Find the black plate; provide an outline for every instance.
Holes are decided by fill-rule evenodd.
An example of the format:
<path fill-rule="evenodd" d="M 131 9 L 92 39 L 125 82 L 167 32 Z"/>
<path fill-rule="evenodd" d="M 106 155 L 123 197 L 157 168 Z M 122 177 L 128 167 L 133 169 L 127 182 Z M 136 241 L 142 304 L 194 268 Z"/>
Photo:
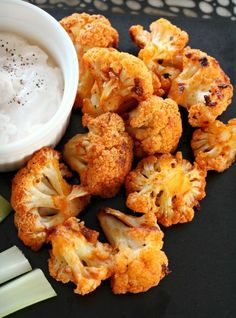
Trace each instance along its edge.
<path fill-rule="evenodd" d="M 170 270 L 173 272 L 156 287 L 143 294 L 117 296 L 112 294 L 108 281 L 104 282 L 95 292 L 86 296 L 79 296 L 73 293 L 73 285 L 57 282 L 49 276 L 47 264 L 48 254 L 48 246 L 36 253 L 25 247 L 18 238 L 13 222 L 13 213 L 0 226 L 0 251 L 6 249 L 15 244 L 23 251 L 34 268 L 41 268 L 59 296 L 20 311 L 10 316 L 15 318 L 50 317 L 85 317 L 90 318 L 105 317 L 141 317 L 209 318 L 213 317 L 218 318 L 235 317 L 236 307 L 236 229 L 236 164 L 222 174 L 210 172 L 207 178 L 206 198 L 201 202 L 201 211 L 196 213 L 195 219 L 191 223 L 174 226 L 165 230 L 164 249 L 168 256 Z M 235 65 L 236 47 L 236 40 L 235 23 L 224 19 L 214 20 L 182 19 L 170 19 L 189 33 L 191 46 L 207 52 L 218 59 L 226 73 L 230 76 L 234 84 L 236 80 L 236 69 Z M 128 28 L 133 24 L 140 23 L 147 27 L 155 18 L 150 16 L 134 16 L 114 15 L 109 18 L 120 33 L 120 49 L 133 53 L 137 51 L 128 36 Z M 100 207 L 109 206 L 126 212 L 124 189 L 118 197 L 108 200 L 93 199 L 89 208 L 80 215 L 81 219 L 85 220 L 87 226 L 99 230 L 96 214 Z M 186 112 L 182 111 L 184 126 L 184 131 L 179 148 L 183 151 L 186 158 L 193 159 L 189 144 L 192 132 L 186 120 Z M 77 132 L 82 131 L 80 112 L 74 112 L 70 125 L 59 147 Z M 0 178 L 0 193 L 9 198 L 10 192 L 12 173 L 1 173 Z M 236 117 L 236 108 L 232 105 L 221 118 L 225 121 L 232 117 Z M 70 13 L 64 11 L 50 12 L 58 19 Z"/>

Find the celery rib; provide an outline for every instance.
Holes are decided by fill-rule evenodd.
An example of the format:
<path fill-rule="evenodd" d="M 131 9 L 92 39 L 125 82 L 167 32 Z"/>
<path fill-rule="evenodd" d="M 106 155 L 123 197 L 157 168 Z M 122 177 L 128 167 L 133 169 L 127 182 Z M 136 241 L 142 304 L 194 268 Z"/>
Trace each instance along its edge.
<path fill-rule="evenodd" d="M 36 269 L 0 287 L 0 318 L 4 317 L 14 312 L 31 305 L 49 298 L 56 296 L 56 293 L 53 289 L 41 270 L 40 269 Z"/>
<path fill-rule="evenodd" d="M 15 246 L 12 247 L 0 253 L 0 284 L 1 284 L 9 280 L 27 272 L 32 270 L 32 268 L 28 260 L 27 259 L 20 250 Z"/>
<path fill-rule="evenodd" d="M 9 214 L 12 210 L 12 208 L 10 204 L 4 197 L 0 195 L 0 222 L 2 222 Z"/>

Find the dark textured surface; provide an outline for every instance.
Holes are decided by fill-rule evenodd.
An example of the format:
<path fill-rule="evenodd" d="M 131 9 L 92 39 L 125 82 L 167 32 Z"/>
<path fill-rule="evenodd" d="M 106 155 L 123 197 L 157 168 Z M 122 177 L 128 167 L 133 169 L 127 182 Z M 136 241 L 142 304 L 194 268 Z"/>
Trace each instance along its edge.
<path fill-rule="evenodd" d="M 71 9 L 78 12 L 87 11 L 91 13 L 119 13 L 124 14 L 128 13 L 133 14 L 141 14 L 143 13 L 153 15 L 161 15 L 165 17 L 171 17 L 175 16 L 201 18 L 214 18 L 218 16 L 222 16 L 227 19 L 236 20 L 236 11 L 234 8 L 235 4 L 235 0 L 207 0 L 203 1 L 193 0 L 177 0 L 173 1 L 161 0 L 132 0 L 130 1 L 118 0 L 48 0 L 24 0 L 34 4 L 35 4 L 45 9 L 54 9 L 65 10 Z"/>
<path fill-rule="evenodd" d="M 208 174 L 207 180 L 206 197 L 201 203 L 201 211 L 197 212 L 193 222 L 164 229 L 164 249 L 169 259 L 169 266 L 172 273 L 161 282 L 159 286 L 150 290 L 144 294 L 117 296 L 112 294 L 108 280 L 93 293 L 84 297 L 73 294 L 73 284 L 64 285 L 50 278 L 47 267 L 48 251 L 48 246 L 36 253 L 25 247 L 17 237 L 17 233 L 13 223 L 13 214 L 0 225 L 0 251 L 10 247 L 14 244 L 24 251 L 33 268 L 41 268 L 58 294 L 56 298 L 40 303 L 11 315 L 16 318 L 61 317 L 113 318 L 117 317 L 180 318 L 234 318 L 236 311 L 236 230 L 236 206 L 235 202 L 236 192 L 236 164 L 225 172 L 220 174 L 212 172 Z M 226 72 L 234 84 L 236 80 L 236 71 L 234 58 L 236 54 L 236 41 L 235 24 L 222 20 L 176 19 L 170 19 L 189 33 L 191 46 L 204 50 L 218 59 Z M 128 27 L 135 23 L 141 23 L 146 26 L 153 20 L 151 16 L 125 16 L 110 16 L 111 20 L 120 33 L 120 49 L 130 52 L 136 51 L 128 36 Z M 93 199 L 91 206 L 81 214 L 81 219 L 85 220 L 86 225 L 99 230 L 96 213 L 101 206 L 109 206 L 126 211 L 124 190 L 119 197 L 109 200 Z M 192 130 L 188 125 L 186 119 L 186 114 L 183 110 L 184 132 L 179 148 L 183 151 L 186 157 L 192 160 L 192 155 L 189 144 Z M 82 130 L 80 123 L 81 117 L 79 112 L 73 112 L 71 123 L 62 144 L 77 132 Z M 0 174 L 0 193 L 10 197 L 10 185 L 12 174 Z M 236 107 L 232 105 L 221 118 L 226 121 L 231 117 L 236 117 Z M 64 13 L 57 12 L 53 14 L 57 18 L 61 18 Z"/>

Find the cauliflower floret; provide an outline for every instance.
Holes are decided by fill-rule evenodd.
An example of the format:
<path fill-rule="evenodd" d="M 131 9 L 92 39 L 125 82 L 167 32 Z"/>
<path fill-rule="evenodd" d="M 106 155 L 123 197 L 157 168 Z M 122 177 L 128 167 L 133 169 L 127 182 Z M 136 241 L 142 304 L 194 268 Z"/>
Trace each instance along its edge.
<path fill-rule="evenodd" d="M 188 47 L 184 50 L 183 63 L 183 71 L 173 80 L 168 97 L 172 98 L 180 105 L 186 108 L 189 113 L 189 122 L 194 127 L 198 126 L 202 127 L 215 120 L 227 107 L 231 101 L 233 92 L 233 88 L 228 77 L 225 74 L 216 60 L 200 50 L 192 49 Z"/>
<path fill-rule="evenodd" d="M 75 13 L 71 15 L 62 19 L 60 23 L 67 32 L 75 46 L 76 46 L 79 57 L 81 58 L 83 54 L 93 47 L 117 47 L 119 38 L 118 32 L 112 27 L 108 19 L 102 15 L 92 15 L 85 13 L 77 14 L 79 13 Z"/>
<path fill-rule="evenodd" d="M 58 226 L 53 230 L 48 239 L 52 245 L 52 250 L 50 251 L 49 268 L 50 275 L 57 280 L 65 283 L 72 282 L 77 286 L 74 292 L 78 294 L 84 295 L 93 291 L 101 284 L 101 281 L 106 279 L 111 276 L 113 267 L 113 249 L 106 243 L 102 243 L 98 241 L 99 233 L 84 226 L 84 222 L 80 222 L 75 217 L 71 217 L 62 224 Z"/>
<path fill-rule="evenodd" d="M 228 168 L 235 161 L 236 157 L 236 118 L 230 120 L 226 125 L 219 121 L 216 121 L 203 128 L 196 130 L 193 135 L 191 143 L 191 146 L 194 152 L 196 162 L 202 167 L 208 170 L 215 170 L 221 172 Z"/>
<path fill-rule="evenodd" d="M 28 161 L 27 166 L 18 171 L 13 180 L 12 189 L 11 202 L 12 206 L 15 211 L 15 224 L 18 229 L 19 238 L 23 241 L 25 245 L 29 246 L 34 250 L 38 250 L 46 240 L 49 232 L 52 228 L 61 223 L 68 218 L 72 216 L 76 216 L 89 203 L 89 196 L 86 189 L 78 185 L 70 186 L 62 177 L 68 175 L 68 171 L 65 166 L 59 164 L 60 154 L 56 151 L 46 146 L 34 154 L 32 158 Z"/>
<path fill-rule="evenodd" d="M 116 249 L 115 259 L 113 273 L 111 277 L 112 289 L 115 294 L 123 294 L 128 292 L 135 293 L 144 292 L 152 287 L 156 286 L 165 275 L 168 274 L 168 260 L 164 252 L 161 250 L 163 245 L 163 233 L 158 226 L 154 215 L 145 215 L 141 217 L 135 217 L 126 215 L 116 210 L 108 208 L 99 212 L 98 217 L 103 230 L 112 247 Z"/>
<path fill-rule="evenodd" d="M 79 134 L 75 136 L 65 145 L 63 154 L 65 159 L 71 167 L 74 170 L 79 173 L 82 185 L 86 186 L 89 192 L 94 195 L 98 195 L 102 197 L 112 197 L 117 194 L 127 174 L 130 171 L 133 157 L 133 142 L 131 137 L 125 131 L 124 123 L 121 117 L 114 113 L 106 113 L 94 118 L 90 117 L 89 115 L 85 114 L 83 118 L 83 124 L 88 127 L 89 132 L 85 134 Z"/>
<path fill-rule="evenodd" d="M 111 25 L 108 19 L 101 15 L 92 15 L 85 13 L 77 14 L 79 13 L 75 13 L 71 15 L 62 19 L 60 22 L 63 27 L 69 35 L 76 49 L 79 63 L 79 69 L 80 73 L 79 80 L 79 84 L 75 103 L 75 107 L 82 107 L 82 103 L 84 98 L 88 95 L 93 85 L 93 79 L 90 75 L 83 63 L 82 58 L 84 53 L 88 51 L 90 48 L 97 47 L 117 47 L 119 37 L 118 33 Z"/>
<path fill-rule="evenodd" d="M 145 101 L 141 102 L 137 108 L 129 113 L 129 117 L 126 125 L 128 133 L 134 138 L 135 154 L 139 156 L 149 155 L 157 153 L 168 153 L 174 151 L 176 148 L 182 133 L 182 124 L 178 106 L 173 100 L 169 99 L 164 100 L 160 97 L 154 95 Z"/>
<path fill-rule="evenodd" d="M 143 60 L 147 67 L 152 72 L 154 92 L 155 94 L 160 95 L 169 91 L 172 80 L 182 71 L 182 51 L 188 41 L 188 34 L 169 22 L 168 20 L 162 18 L 153 22 L 150 26 L 150 33 L 144 30 L 141 25 L 132 26 L 129 31 L 132 39 L 141 49 L 139 53 L 138 57 Z"/>
<path fill-rule="evenodd" d="M 199 202 L 205 195 L 206 174 L 205 170 L 200 169 L 196 163 L 193 165 L 183 158 L 181 152 L 177 152 L 176 157 L 169 154 L 165 154 L 158 157 L 154 156 L 150 156 L 140 161 L 136 169 L 130 172 L 126 179 L 126 189 L 128 197 L 126 203 L 129 208 L 137 212 L 146 213 L 155 213 L 158 222 L 165 226 L 169 226 L 175 224 L 188 222 L 192 220 L 194 216 L 194 207 L 198 206 Z"/>
<path fill-rule="evenodd" d="M 101 48 L 93 48 L 83 55 L 83 62 L 89 71 L 94 80 L 94 84 L 90 92 L 83 101 L 83 112 L 96 116 L 102 113 L 110 111 L 121 113 L 132 107 L 139 101 L 146 100 L 153 92 L 152 80 L 151 75 L 144 63 L 139 59 L 131 54 L 119 52 L 115 49 Z"/>

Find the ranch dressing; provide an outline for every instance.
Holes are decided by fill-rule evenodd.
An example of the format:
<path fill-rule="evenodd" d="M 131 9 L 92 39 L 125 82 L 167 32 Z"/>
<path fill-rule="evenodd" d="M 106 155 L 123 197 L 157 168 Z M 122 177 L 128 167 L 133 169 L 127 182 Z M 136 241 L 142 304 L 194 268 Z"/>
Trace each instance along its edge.
<path fill-rule="evenodd" d="M 0 146 L 20 140 L 38 130 L 43 125 L 51 119 L 56 112 L 62 100 L 63 88 L 63 77 L 60 70 L 50 59 L 47 53 L 36 45 L 32 45 L 25 39 L 15 34 L 3 32 L 0 32 Z"/>

